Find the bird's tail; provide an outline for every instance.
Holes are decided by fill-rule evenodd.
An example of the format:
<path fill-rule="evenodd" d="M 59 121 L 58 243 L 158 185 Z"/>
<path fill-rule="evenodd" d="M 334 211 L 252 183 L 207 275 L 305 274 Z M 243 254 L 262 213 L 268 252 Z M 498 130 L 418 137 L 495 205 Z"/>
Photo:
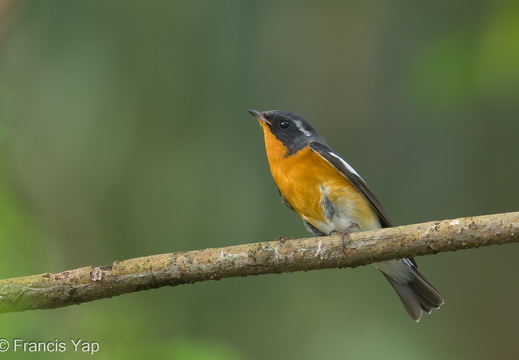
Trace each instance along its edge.
<path fill-rule="evenodd" d="M 438 308 L 445 303 L 441 295 L 425 278 L 418 270 L 417 266 L 413 259 L 404 258 L 406 259 L 388 261 L 376 264 L 376 266 L 383 274 L 397 293 L 410 317 L 415 321 L 419 321 L 422 315 L 422 311 L 429 313 L 434 309 Z"/>

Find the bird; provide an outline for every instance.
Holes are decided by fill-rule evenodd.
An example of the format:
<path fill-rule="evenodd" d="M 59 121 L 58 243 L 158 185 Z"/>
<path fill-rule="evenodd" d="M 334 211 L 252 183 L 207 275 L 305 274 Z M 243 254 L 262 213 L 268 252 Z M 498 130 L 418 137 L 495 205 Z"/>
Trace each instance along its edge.
<path fill-rule="evenodd" d="M 393 226 L 385 210 L 358 172 L 336 153 L 307 121 L 295 113 L 281 110 L 273 110 L 261 112 L 254 110 L 247 111 L 258 120 L 263 132 L 267 157 L 272 175 L 282 200 L 287 207 L 297 213 L 302 219 L 307 230 L 317 237 L 340 233 L 343 240 L 351 232 L 374 230 Z M 445 303 L 443 297 L 435 288 L 419 271 L 416 261 L 412 258 L 396 259 L 373 264 L 382 273 L 396 292 L 409 316 L 417 323 L 421 318 L 423 312 L 430 313 Z"/>

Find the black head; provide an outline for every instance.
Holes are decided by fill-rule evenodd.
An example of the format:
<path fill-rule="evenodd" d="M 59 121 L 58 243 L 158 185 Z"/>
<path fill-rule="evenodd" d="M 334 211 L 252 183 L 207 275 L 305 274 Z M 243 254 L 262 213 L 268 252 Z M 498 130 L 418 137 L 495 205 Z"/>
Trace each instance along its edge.
<path fill-rule="evenodd" d="M 248 110 L 263 126 L 268 128 L 270 131 L 288 150 L 287 156 L 295 153 L 303 148 L 313 141 L 325 144 L 325 142 L 308 122 L 296 114 L 287 111 L 277 110 L 266 111 L 261 113 L 254 110 Z"/>

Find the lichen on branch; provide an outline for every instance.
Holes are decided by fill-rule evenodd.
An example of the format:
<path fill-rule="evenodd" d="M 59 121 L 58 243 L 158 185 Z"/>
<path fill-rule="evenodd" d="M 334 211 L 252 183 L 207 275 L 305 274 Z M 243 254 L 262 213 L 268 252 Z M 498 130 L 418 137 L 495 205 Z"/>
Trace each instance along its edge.
<path fill-rule="evenodd" d="M 0 280 L 0 313 L 39 309 L 52 309 L 111 297 L 143 290 L 234 277 L 335 268 L 354 267 L 399 258 L 427 255 L 491 245 L 519 242 L 519 212 L 514 212 L 423 223 L 350 234 L 344 250 L 339 236 L 332 236 L 265 242 L 155 255 L 114 262 L 106 266 L 89 266 L 57 273 L 50 273 Z"/>

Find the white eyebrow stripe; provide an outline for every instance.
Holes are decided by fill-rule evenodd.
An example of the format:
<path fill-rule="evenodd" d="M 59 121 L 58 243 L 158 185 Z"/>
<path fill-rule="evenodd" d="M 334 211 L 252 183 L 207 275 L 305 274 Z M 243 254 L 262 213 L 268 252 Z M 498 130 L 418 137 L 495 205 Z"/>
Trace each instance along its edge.
<path fill-rule="evenodd" d="M 299 130 L 304 133 L 307 137 L 310 137 L 312 135 L 309 131 L 304 128 L 302 122 L 298 120 L 294 120 L 295 123 Z"/>
<path fill-rule="evenodd" d="M 352 167 L 345 161 L 339 156 L 336 154 L 332 152 L 329 153 L 329 154 L 334 157 L 340 160 L 340 161 L 349 171 L 357 176 L 364 181 L 361 176 L 357 173 L 353 167 Z"/>

